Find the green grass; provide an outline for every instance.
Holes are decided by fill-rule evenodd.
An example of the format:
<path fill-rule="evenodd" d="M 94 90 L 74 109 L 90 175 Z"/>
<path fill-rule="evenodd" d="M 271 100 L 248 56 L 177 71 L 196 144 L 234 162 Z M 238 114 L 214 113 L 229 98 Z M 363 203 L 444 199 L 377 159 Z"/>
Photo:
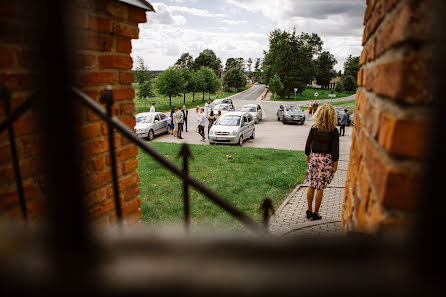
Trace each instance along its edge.
<path fill-rule="evenodd" d="M 352 113 L 356 107 L 356 100 L 350 100 L 348 101 L 338 102 L 334 102 L 330 104 L 334 106 L 335 107 L 340 107 L 347 108 L 350 113 Z M 308 106 L 301 106 L 301 109 L 308 110 Z"/>
<path fill-rule="evenodd" d="M 288 100 L 285 96 L 285 98 L 282 98 L 278 95 L 276 99 L 274 99 L 274 95 L 272 96 L 271 97 L 270 101 L 301 101 L 314 100 L 314 93 L 318 92 L 318 95 L 317 100 L 326 99 L 330 99 L 329 95 L 331 91 L 331 90 L 316 89 L 310 88 L 308 88 L 304 90 L 302 94 L 297 94 L 296 96 L 296 100 L 294 94 L 289 96 L 291 97 Z M 345 92 L 345 91 L 341 93 L 336 93 L 336 98 L 341 98 L 350 96 L 355 94 L 355 92 Z"/>
<path fill-rule="evenodd" d="M 303 182 L 305 176 L 306 164 L 304 152 L 268 149 L 248 148 L 243 147 L 190 145 L 193 157 L 190 164 L 190 174 L 218 193 L 228 201 L 257 221 L 261 221 L 260 205 L 265 197 L 271 198 L 275 208 L 279 207 L 286 196 L 296 185 Z M 183 218 L 182 181 L 165 169 L 146 154 L 140 151 L 138 156 L 142 209 L 142 222 L 150 224 L 175 225 L 182 222 Z M 191 190 L 191 224 L 209 227 L 219 226 L 234 229 L 243 229 L 235 219 L 198 192 Z M 179 144 L 163 143 L 150 143 L 153 147 L 175 163 L 180 165 L 180 161 L 176 157 L 181 147 Z M 231 155 L 233 159 L 227 159 L 225 155 Z"/>
<path fill-rule="evenodd" d="M 155 92 L 156 96 L 153 98 L 148 98 L 145 103 L 139 96 L 138 93 L 138 87 L 136 83 L 132 86 L 134 86 L 136 93 L 135 99 L 134 99 L 136 110 L 135 114 L 143 112 L 148 112 L 153 102 L 156 102 L 156 111 L 161 112 L 168 112 L 173 108 L 185 105 L 189 108 L 193 108 L 197 106 L 197 105 L 204 106 L 205 102 L 209 99 L 209 94 L 206 93 L 203 101 L 203 93 L 196 93 L 194 102 L 192 93 L 186 93 L 186 104 L 184 104 L 184 100 L 183 95 L 176 97 L 172 97 L 172 106 L 169 105 L 169 97 L 165 97 Z M 238 91 L 234 92 L 220 92 L 216 94 L 211 94 L 211 100 L 225 98 L 233 95 L 239 92 L 246 90 L 250 88 L 250 85 Z"/>

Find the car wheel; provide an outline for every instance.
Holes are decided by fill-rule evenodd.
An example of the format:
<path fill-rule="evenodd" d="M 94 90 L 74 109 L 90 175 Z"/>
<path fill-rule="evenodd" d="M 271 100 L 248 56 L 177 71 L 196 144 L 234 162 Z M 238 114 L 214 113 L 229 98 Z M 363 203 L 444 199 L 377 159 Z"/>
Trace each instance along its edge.
<path fill-rule="evenodd" d="M 280 118 L 278 114 L 277 115 L 277 120 L 280 121 Z"/>
<path fill-rule="evenodd" d="M 286 124 L 285 119 L 284 117 L 282 120 L 282 123 L 285 125 Z"/>
<path fill-rule="evenodd" d="M 154 134 L 153 130 L 150 130 L 148 134 L 148 140 L 150 141 L 154 139 Z"/>
<path fill-rule="evenodd" d="M 239 139 L 238 145 L 241 146 L 243 145 L 243 136 L 241 135 Z"/>
<path fill-rule="evenodd" d="M 250 138 L 253 139 L 255 138 L 255 129 L 253 129 L 252 134 Z"/>
<path fill-rule="evenodd" d="M 167 125 L 167 129 L 166 134 L 170 134 L 171 133 L 171 129 L 170 125 Z"/>

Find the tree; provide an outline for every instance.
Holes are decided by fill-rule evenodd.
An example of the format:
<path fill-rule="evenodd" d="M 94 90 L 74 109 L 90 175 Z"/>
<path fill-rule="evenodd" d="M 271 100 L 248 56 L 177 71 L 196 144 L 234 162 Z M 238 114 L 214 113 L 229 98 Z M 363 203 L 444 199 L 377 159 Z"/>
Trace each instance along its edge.
<path fill-rule="evenodd" d="M 324 51 L 317 57 L 316 62 L 316 70 L 317 68 L 316 77 L 317 83 L 325 88 L 329 85 L 331 79 L 335 77 L 336 77 L 336 73 L 333 67 L 337 62 L 334 56 L 330 52 L 326 51 Z"/>
<path fill-rule="evenodd" d="M 156 86 L 160 94 L 164 95 L 169 97 L 169 103 L 171 107 L 172 105 L 171 100 L 172 96 L 180 96 L 184 91 L 186 84 L 183 77 L 181 73 L 178 69 L 170 68 L 160 74 L 156 80 Z"/>
<path fill-rule="evenodd" d="M 253 62 L 252 58 L 248 58 L 247 63 L 248 72 L 251 74 L 252 66 Z"/>
<path fill-rule="evenodd" d="M 284 87 L 284 86 L 280 80 L 280 78 L 276 73 L 273 78 L 270 79 L 269 84 L 269 88 L 274 95 L 274 98 L 276 98 L 278 92 L 282 91 Z"/>
<path fill-rule="evenodd" d="M 203 67 L 207 67 L 213 70 L 215 74 L 219 77 L 221 76 L 222 69 L 222 65 L 221 61 L 212 50 L 208 49 L 204 49 L 199 55 L 195 61 L 194 65 L 194 69 L 198 71 L 199 70 Z"/>
<path fill-rule="evenodd" d="M 256 58 L 255 61 L 254 71 L 257 72 L 261 72 L 261 60 L 260 58 Z"/>
<path fill-rule="evenodd" d="M 334 89 L 336 93 L 342 93 L 344 90 L 344 86 L 341 80 L 340 82 L 339 82 L 335 85 L 335 89 Z"/>
<path fill-rule="evenodd" d="M 210 100 L 210 95 L 211 93 L 215 93 L 219 90 L 220 86 L 221 86 L 220 81 L 214 71 L 210 68 L 206 67 L 202 67 L 200 70 L 204 83 L 203 90 L 202 88 L 203 96 L 203 100 L 204 98 L 204 94 L 205 92 L 209 93 L 209 98 Z"/>
<path fill-rule="evenodd" d="M 344 75 L 344 77 L 342 79 L 342 83 L 346 91 L 355 91 L 356 89 L 356 79 L 351 75 Z"/>
<path fill-rule="evenodd" d="M 192 56 L 188 53 L 183 53 L 181 56 L 174 65 L 175 68 L 185 68 L 189 70 L 193 70 L 194 68 L 194 61 L 193 56 Z"/>
<path fill-rule="evenodd" d="M 138 85 L 138 93 L 139 97 L 143 99 L 144 103 L 144 107 L 146 108 L 146 99 L 151 97 L 155 97 L 153 86 L 153 74 L 149 71 L 148 67 L 144 64 L 144 60 L 140 57 L 138 56 L 136 60 L 137 68 L 136 66 L 135 75 L 135 81 Z"/>
<path fill-rule="evenodd" d="M 191 75 L 189 83 L 187 87 L 188 88 L 191 93 L 192 91 L 193 98 L 192 100 L 194 103 L 195 99 L 195 94 L 204 90 L 205 90 L 205 82 L 202 73 L 198 71 L 195 71 L 191 72 Z"/>
<path fill-rule="evenodd" d="M 184 105 L 186 102 L 186 93 L 192 92 L 191 88 L 193 87 L 191 84 L 192 76 L 193 76 L 190 70 L 186 68 L 181 68 L 177 70 L 181 73 L 181 74 L 184 80 L 185 86 L 184 90 L 183 91 L 183 97 Z"/>
<path fill-rule="evenodd" d="M 310 34 L 302 32 L 298 37 L 299 42 L 299 46 L 310 48 L 313 56 L 318 56 L 322 51 L 323 42 L 319 36 L 315 33 Z"/>
<path fill-rule="evenodd" d="M 225 89 L 230 90 L 235 89 L 239 90 L 244 87 L 246 86 L 246 78 L 244 74 L 240 69 L 234 67 L 225 72 L 225 74 L 223 80 L 223 84 L 225 88 Z"/>
<path fill-rule="evenodd" d="M 225 65 L 225 71 L 227 71 L 232 68 L 236 68 L 242 71 L 246 70 L 245 69 L 245 63 L 244 59 L 240 57 L 241 58 L 228 58 Z"/>
<path fill-rule="evenodd" d="M 354 57 L 351 55 L 349 55 L 349 56 L 345 62 L 344 63 L 344 76 L 349 75 L 356 79 L 359 71 L 359 62 L 360 56 Z"/>

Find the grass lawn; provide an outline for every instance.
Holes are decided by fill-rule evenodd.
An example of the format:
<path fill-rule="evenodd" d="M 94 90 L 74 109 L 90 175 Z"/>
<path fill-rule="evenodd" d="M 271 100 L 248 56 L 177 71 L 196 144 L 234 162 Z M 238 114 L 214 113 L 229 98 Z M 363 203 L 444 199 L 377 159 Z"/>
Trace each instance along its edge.
<path fill-rule="evenodd" d="M 305 177 L 306 165 L 304 152 L 268 149 L 248 148 L 242 147 L 190 145 L 193 157 L 190 164 L 190 174 L 218 193 L 228 201 L 257 221 L 261 221 L 260 205 L 265 197 L 271 198 L 275 209 L 279 207 L 281 203 L 297 184 L 302 183 Z M 183 218 L 182 183 L 179 178 L 170 173 L 146 154 L 140 151 L 138 156 L 139 162 L 138 168 L 140 179 L 142 219 L 143 223 L 169 225 L 181 223 Z M 244 229 L 233 217 L 191 188 L 190 196 L 191 218 L 192 225 L 199 225 L 207 227 L 220 226 L 240 230 Z M 177 164 L 182 163 L 176 157 L 182 145 L 167 143 L 151 143 L 152 146 Z M 231 155 L 233 159 L 227 159 L 225 155 Z"/>
<path fill-rule="evenodd" d="M 336 102 L 330 103 L 335 107 L 340 107 L 347 108 L 350 114 L 351 113 L 352 113 L 356 107 L 356 100 L 348 100 L 350 101 Z M 301 106 L 301 109 L 308 110 L 308 106 Z"/>
<path fill-rule="evenodd" d="M 271 101 L 298 101 L 314 100 L 314 93 L 316 92 L 319 94 L 317 98 L 318 100 L 323 99 L 330 99 L 329 95 L 331 91 L 332 90 L 330 90 L 308 88 L 304 90 L 302 94 L 297 94 L 296 96 L 296 100 L 294 94 L 290 95 L 290 99 L 284 98 L 282 98 L 278 95 L 276 99 L 274 99 L 274 96 L 271 96 Z M 350 96 L 355 94 L 355 92 L 345 92 L 345 91 L 341 93 L 336 93 L 336 98 L 340 98 Z"/>
<path fill-rule="evenodd" d="M 146 102 L 139 97 L 138 92 L 138 87 L 136 83 L 132 86 L 134 86 L 136 93 L 134 101 L 136 109 L 135 115 L 142 112 L 148 112 L 153 102 L 156 102 L 156 111 L 161 112 L 167 112 L 176 107 L 184 105 L 184 100 L 183 95 L 176 97 L 172 97 L 172 108 L 169 104 L 169 97 L 165 97 L 160 95 L 156 92 L 156 97 L 147 99 Z M 206 93 L 203 101 L 203 93 L 196 93 L 194 102 L 193 99 L 192 93 L 186 93 L 186 104 L 187 108 L 192 108 L 198 106 L 196 105 L 204 106 L 205 102 L 209 99 L 209 94 Z M 211 94 L 211 100 L 225 98 L 235 94 L 248 89 L 252 86 L 248 86 L 237 92 L 220 92 L 216 94 Z"/>

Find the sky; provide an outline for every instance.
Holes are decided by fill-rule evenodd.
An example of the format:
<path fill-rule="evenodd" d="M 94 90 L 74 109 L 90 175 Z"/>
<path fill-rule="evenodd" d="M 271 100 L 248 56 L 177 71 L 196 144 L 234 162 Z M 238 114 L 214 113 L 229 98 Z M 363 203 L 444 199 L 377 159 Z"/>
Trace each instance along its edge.
<path fill-rule="evenodd" d="M 141 56 L 150 70 L 163 70 L 173 65 L 183 53 L 189 52 L 195 59 L 203 49 L 212 49 L 221 60 L 224 65 L 228 58 L 242 57 L 246 60 L 250 58 L 263 58 L 263 52 L 268 49 L 268 34 L 275 29 L 280 29 L 290 31 L 295 27 L 297 32 L 316 33 L 320 36 L 324 43 L 323 50 L 328 50 L 334 55 L 338 62 L 335 66 L 335 70 L 342 70 L 344 62 L 349 55 L 359 56 L 362 49 L 361 45 L 363 26 L 363 17 L 366 6 L 366 0 L 157 0 L 157 2 L 148 1 L 154 6 L 156 13 L 147 12 L 147 23 L 139 25 L 140 31 L 139 40 L 133 40 L 132 58 Z"/>

